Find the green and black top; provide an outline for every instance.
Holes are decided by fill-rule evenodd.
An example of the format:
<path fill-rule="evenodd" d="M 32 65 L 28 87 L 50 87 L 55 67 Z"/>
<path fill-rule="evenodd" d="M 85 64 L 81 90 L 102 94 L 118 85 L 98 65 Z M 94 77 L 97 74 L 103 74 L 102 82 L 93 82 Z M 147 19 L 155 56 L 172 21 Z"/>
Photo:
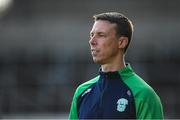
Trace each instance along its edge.
<path fill-rule="evenodd" d="M 142 79 L 134 72 L 129 64 L 126 64 L 128 65 L 124 68 L 118 71 L 114 72 L 105 72 L 99 71 L 99 75 L 93 79 L 82 84 L 78 87 L 74 95 L 69 116 L 69 119 L 129 119 L 127 118 L 134 119 L 163 119 L 163 112 L 162 105 L 160 99 L 153 89 Z"/>

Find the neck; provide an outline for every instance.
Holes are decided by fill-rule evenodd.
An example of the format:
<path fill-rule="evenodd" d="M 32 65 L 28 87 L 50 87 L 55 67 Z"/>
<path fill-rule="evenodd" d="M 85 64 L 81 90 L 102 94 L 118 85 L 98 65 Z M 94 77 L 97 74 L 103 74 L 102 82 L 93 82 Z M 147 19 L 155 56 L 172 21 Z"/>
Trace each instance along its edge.
<path fill-rule="evenodd" d="M 124 57 L 121 58 L 121 59 L 113 62 L 101 65 L 102 71 L 105 72 L 112 72 L 117 71 L 125 67 L 126 66 L 125 63 Z"/>

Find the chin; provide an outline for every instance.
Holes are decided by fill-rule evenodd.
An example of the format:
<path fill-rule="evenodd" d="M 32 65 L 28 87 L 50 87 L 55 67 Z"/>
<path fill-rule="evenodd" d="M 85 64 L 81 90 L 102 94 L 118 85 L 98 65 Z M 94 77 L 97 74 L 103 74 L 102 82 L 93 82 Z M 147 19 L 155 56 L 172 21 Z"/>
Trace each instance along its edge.
<path fill-rule="evenodd" d="M 93 57 L 93 61 L 96 63 L 100 62 L 99 61 L 98 59 L 94 58 Z"/>
<path fill-rule="evenodd" d="M 93 58 L 93 61 L 98 64 L 102 65 L 103 63 L 103 61 L 99 59 Z"/>

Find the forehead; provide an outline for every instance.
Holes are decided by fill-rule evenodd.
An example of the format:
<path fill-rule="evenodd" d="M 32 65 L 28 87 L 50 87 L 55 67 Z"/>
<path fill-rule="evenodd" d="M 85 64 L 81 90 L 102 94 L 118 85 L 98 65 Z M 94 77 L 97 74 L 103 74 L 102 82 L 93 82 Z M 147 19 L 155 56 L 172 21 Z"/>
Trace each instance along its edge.
<path fill-rule="evenodd" d="M 91 32 L 114 32 L 115 30 L 116 24 L 114 23 L 112 23 L 106 20 L 99 20 L 95 21 L 93 26 Z"/>

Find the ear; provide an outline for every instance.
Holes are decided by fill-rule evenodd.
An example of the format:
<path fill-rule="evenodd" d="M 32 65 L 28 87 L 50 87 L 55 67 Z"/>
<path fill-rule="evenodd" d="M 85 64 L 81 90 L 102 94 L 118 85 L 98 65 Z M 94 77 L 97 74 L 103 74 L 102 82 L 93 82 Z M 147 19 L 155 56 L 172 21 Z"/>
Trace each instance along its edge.
<path fill-rule="evenodd" d="M 120 49 L 123 49 L 127 46 L 128 42 L 128 37 L 121 36 L 120 38 L 119 36 L 119 40 L 118 44 Z"/>

